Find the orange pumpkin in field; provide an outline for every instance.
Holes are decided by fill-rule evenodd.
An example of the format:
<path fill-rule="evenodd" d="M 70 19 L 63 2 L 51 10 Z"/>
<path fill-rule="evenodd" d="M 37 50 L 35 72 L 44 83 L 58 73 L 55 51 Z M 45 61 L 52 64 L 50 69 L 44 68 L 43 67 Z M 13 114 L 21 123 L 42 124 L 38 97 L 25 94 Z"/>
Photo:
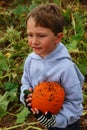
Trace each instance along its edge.
<path fill-rule="evenodd" d="M 55 82 L 43 82 L 41 83 L 35 87 L 33 93 L 32 98 L 32 102 L 31 102 L 32 104 L 32 108 L 37 108 L 37 109 L 42 111 L 44 113 L 49 111 L 50 112 L 53 114 L 57 114 L 60 110 L 64 101 L 65 93 L 63 87 L 59 84 Z"/>

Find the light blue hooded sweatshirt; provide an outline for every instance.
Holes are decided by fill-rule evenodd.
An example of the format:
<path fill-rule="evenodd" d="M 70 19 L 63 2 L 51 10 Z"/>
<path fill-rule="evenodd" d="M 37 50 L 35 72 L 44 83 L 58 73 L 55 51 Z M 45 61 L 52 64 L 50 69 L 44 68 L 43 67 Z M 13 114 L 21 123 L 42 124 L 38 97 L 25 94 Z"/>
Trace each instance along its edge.
<path fill-rule="evenodd" d="M 34 90 L 34 87 L 38 84 L 43 81 L 52 81 L 60 83 L 63 87 L 65 91 L 65 98 L 64 103 L 61 110 L 60 111 L 56 116 L 56 123 L 54 127 L 65 128 L 66 126 L 71 124 L 75 122 L 79 119 L 82 114 L 83 108 L 82 103 L 83 99 L 82 92 L 82 88 L 84 80 L 84 78 L 83 76 L 77 67 L 72 61 L 67 49 L 66 48 L 62 43 L 59 43 L 56 49 L 44 58 L 42 58 L 38 55 L 33 52 L 34 53 L 29 54 L 29 55 L 26 60 L 24 66 L 24 70 L 21 82 L 22 82 L 20 99 L 24 104 L 24 97 L 23 92 L 25 89 L 29 89 L 29 87 L 32 87 Z M 43 105 L 45 105 L 44 103 Z"/>

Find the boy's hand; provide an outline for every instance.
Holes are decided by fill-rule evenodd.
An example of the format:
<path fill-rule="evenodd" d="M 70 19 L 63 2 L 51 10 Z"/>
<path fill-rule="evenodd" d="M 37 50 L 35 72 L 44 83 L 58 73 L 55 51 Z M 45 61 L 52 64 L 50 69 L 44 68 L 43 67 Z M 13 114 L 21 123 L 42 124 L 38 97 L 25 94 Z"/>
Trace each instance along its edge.
<path fill-rule="evenodd" d="M 26 106 L 26 108 L 27 106 L 30 111 L 32 107 L 31 105 L 32 95 L 33 90 L 31 89 L 27 90 L 24 90 L 24 99 Z"/>
<path fill-rule="evenodd" d="M 35 108 L 34 110 L 32 109 L 31 109 L 35 117 L 42 125 L 46 127 L 50 127 L 54 126 L 55 122 L 56 123 L 55 119 L 55 115 L 53 115 L 49 112 L 47 112 L 44 114 L 40 111 Z"/>

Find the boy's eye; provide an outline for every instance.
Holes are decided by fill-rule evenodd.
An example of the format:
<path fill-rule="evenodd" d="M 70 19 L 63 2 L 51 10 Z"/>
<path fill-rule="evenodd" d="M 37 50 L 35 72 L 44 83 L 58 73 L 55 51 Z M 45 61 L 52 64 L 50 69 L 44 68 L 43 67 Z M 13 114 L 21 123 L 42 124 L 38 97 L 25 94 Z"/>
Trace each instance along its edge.
<path fill-rule="evenodd" d="M 38 38 L 42 38 L 47 36 L 44 34 L 37 34 L 36 37 Z M 34 35 L 30 33 L 31 34 L 27 34 L 27 36 L 31 38 L 32 37 L 34 37 Z"/>
<path fill-rule="evenodd" d="M 47 35 L 39 35 L 39 37 L 45 37 Z"/>
<path fill-rule="evenodd" d="M 32 34 L 28 34 L 28 37 L 32 37 L 33 35 Z"/>

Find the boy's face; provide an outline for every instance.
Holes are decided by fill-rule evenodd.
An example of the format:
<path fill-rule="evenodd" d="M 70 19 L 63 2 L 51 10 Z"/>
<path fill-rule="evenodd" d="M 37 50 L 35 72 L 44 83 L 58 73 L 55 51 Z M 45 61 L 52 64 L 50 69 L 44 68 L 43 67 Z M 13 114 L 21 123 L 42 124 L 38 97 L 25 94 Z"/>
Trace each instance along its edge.
<path fill-rule="evenodd" d="M 44 57 L 48 55 L 50 53 L 56 48 L 58 40 L 58 36 L 55 36 L 54 34 L 50 29 L 39 26 L 37 26 L 36 27 L 35 22 L 34 20 L 31 16 L 27 22 L 27 27 L 28 41 L 28 45 L 32 48 L 35 53 L 42 57 Z"/>

